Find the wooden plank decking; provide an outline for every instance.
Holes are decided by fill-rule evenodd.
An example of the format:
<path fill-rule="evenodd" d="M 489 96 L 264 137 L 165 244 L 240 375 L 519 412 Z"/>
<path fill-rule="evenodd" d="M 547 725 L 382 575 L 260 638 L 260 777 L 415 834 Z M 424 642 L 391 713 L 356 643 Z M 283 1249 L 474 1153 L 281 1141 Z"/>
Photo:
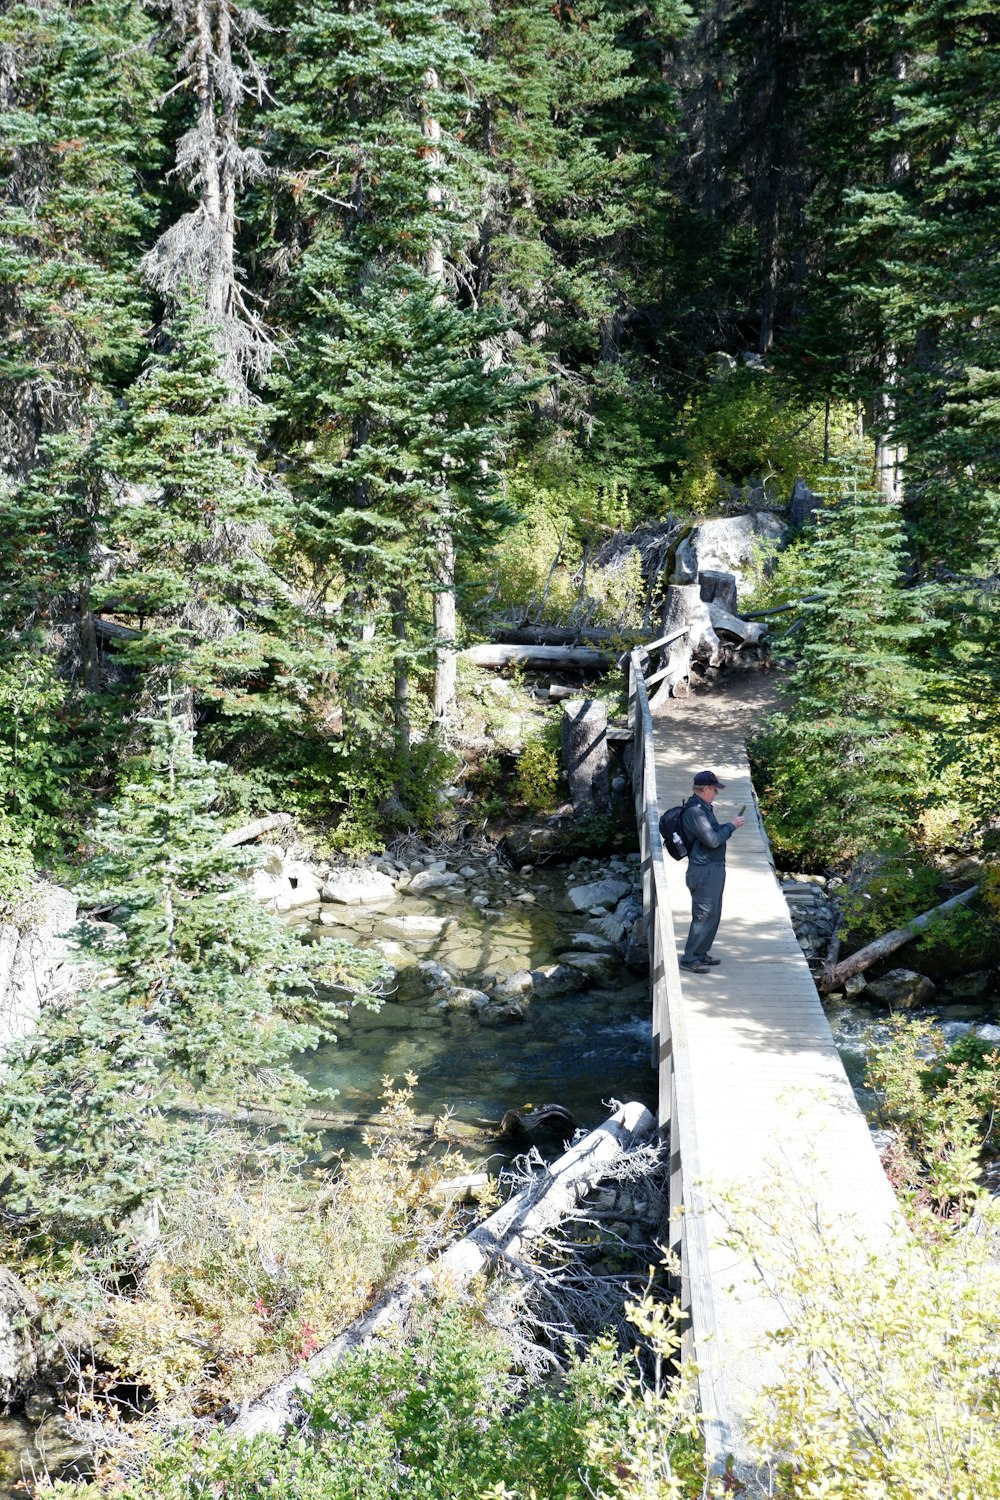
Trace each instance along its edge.
<path fill-rule="evenodd" d="M 877 1248 L 900 1230 L 899 1211 L 839 1057 L 816 990 L 793 931 L 755 804 L 741 727 L 701 723 L 695 702 L 689 710 L 653 724 L 657 802 L 661 811 L 689 796 L 694 771 L 712 768 L 727 785 L 715 805 L 721 822 L 747 803 L 747 823 L 729 841 L 722 925 L 713 952 L 722 965 L 703 976 L 682 971 L 674 1027 L 685 1040 L 687 1105 L 682 1127 L 694 1136 L 691 1159 L 697 1162 L 697 1184 L 685 1169 L 684 1213 L 703 1215 L 697 1237 L 687 1231 L 687 1243 L 700 1244 L 709 1266 L 689 1264 L 689 1278 L 707 1277 L 709 1286 L 688 1286 L 696 1326 L 699 1300 L 715 1326 L 695 1330 L 696 1356 L 707 1377 L 702 1382 L 703 1405 L 717 1402 L 717 1430 L 730 1444 L 745 1474 L 739 1419 L 754 1395 L 778 1371 L 766 1331 L 787 1321 L 747 1260 L 720 1242 L 726 1228 L 717 1204 L 731 1189 L 750 1201 L 768 1200 L 778 1192 L 815 1205 L 817 1216 L 843 1243 Z M 683 864 L 664 859 L 678 957 L 682 951 L 691 915 Z M 684 1162 L 685 1140 L 671 1143 Z M 669 1098 L 669 1085 L 661 1077 L 661 1099 Z"/>

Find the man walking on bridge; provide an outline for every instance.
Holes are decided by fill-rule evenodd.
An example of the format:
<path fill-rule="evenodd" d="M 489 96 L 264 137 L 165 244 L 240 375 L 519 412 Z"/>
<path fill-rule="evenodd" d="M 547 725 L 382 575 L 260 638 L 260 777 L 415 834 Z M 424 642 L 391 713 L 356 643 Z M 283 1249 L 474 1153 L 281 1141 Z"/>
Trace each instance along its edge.
<path fill-rule="evenodd" d="M 711 805 L 724 786 L 713 771 L 700 771 L 693 777 L 693 795 L 685 802 L 681 818 L 681 834 L 689 851 L 686 882 L 692 898 L 692 919 L 680 967 L 689 972 L 704 973 L 720 963 L 709 955 L 719 927 L 725 878 L 726 844 L 734 831 L 744 825 L 745 819 L 740 815 L 722 825 L 717 821 Z"/>

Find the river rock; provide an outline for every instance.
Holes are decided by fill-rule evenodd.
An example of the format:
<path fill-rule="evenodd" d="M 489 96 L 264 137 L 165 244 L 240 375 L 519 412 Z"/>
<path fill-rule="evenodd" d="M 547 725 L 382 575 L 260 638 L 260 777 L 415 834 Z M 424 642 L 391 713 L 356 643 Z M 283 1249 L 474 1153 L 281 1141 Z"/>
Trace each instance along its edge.
<path fill-rule="evenodd" d="M 935 992 L 935 986 L 928 977 L 911 970 L 901 968 L 891 970 L 880 979 L 868 981 L 866 993 L 867 998 L 895 1009 L 907 1009 L 927 1003 Z"/>
<path fill-rule="evenodd" d="M 615 951 L 613 942 L 604 935 L 591 932 L 576 932 L 557 942 L 554 951 L 558 953 L 571 951 L 579 953 L 600 954 L 611 954 Z"/>
<path fill-rule="evenodd" d="M 581 969 L 561 963 L 545 965 L 531 971 L 532 986 L 535 996 L 540 999 L 549 999 L 577 992 L 585 986 L 587 979 Z"/>
<path fill-rule="evenodd" d="M 619 961 L 610 955 L 590 952 L 570 952 L 560 954 L 560 964 L 579 970 L 591 983 L 598 983 L 606 980 L 618 972 Z"/>
<path fill-rule="evenodd" d="M 331 874 L 322 888 L 322 897 L 325 901 L 348 905 L 382 904 L 396 899 L 396 887 L 389 876 L 377 870 L 361 868 L 337 871 Z"/>
<path fill-rule="evenodd" d="M 1000 1045 L 1000 1026 L 992 1024 L 982 1024 L 975 1027 L 976 1035 L 982 1040 L 996 1045 Z"/>
<path fill-rule="evenodd" d="M 427 914 L 403 914 L 398 916 L 383 918 L 379 924 L 383 933 L 392 937 L 399 937 L 403 940 L 438 938 L 444 931 L 458 923 L 455 917 L 444 917 Z"/>
<path fill-rule="evenodd" d="M 477 1014 L 490 1004 L 488 995 L 481 990 L 459 986 L 450 986 L 444 992 L 438 1003 L 438 1008 L 446 1012 L 450 1011 L 468 1014 Z"/>
<path fill-rule="evenodd" d="M 565 910 L 580 912 L 596 907 L 603 911 L 609 910 L 631 891 L 631 881 L 618 878 L 607 878 L 595 883 L 568 888 L 563 906 Z"/>
<path fill-rule="evenodd" d="M 501 1002 L 494 1000 L 478 1010 L 478 1016 L 481 1025 L 487 1027 L 497 1027 L 517 1024 L 523 1022 L 525 1018 L 525 1012 L 522 1004 L 515 1000 Z"/>
<path fill-rule="evenodd" d="M 420 870 L 411 877 L 407 888 L 409 894 L 422 894 L 435 891 L 443 891 L 458 882 L 458 877 L 445 869 L 434 869 Z"/>
<path fill-rule="evenodd" d="M 276 873 L 266 869 L 258 868 L 251 871 L 249 881 L 250 890 L 255 898 L 273 910 L 280 912 L 290 910 L 292 906 L 293 889 L 290 880 L 282 871 Z"/>
<path fill-rule="evenodd" d="M 314 870 L 303 861 L 289 861 L 284 872 L 290 886 L 289 899 L 291 910 L 306 905 L 318 905 L 322 898 L 323 883 L 319 880 Z"/>
<path fill-rule="evenodd" d="M 948 981 L 946 986 L 948 1002 L 973 1003 L 985 999 L 990 989 L 991 977 L 989 971 L 979 971 L 958 976 Z"/>
<path fill-rule="evenodd" d="M 493 992 L 494 999 L 503 1002 L 510 1002 L 532 993 L 534 989 L 534 981 L 533 974 L 525 969 L 518 969 L 495 985 Z"/>
<path fill-rule="evenodd" d="M 0 1404 L 8 1405 L 34 1376 L 37 1366 L 37 1355 L 31 1328 L 39 1314 L 39 1307 L 33 1295 L 8 1268 L 0 1266 Z"/>

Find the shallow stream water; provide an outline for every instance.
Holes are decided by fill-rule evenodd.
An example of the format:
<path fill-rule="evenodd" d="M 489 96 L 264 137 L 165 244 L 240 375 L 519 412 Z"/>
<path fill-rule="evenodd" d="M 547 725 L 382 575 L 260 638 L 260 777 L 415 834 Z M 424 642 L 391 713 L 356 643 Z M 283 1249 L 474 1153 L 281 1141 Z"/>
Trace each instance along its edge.
<path fill-rule="evenodd" d="M 434 994 L 407 995 L 403 970 L 403 998 L 391 998 L 375 1013 L 357 1007 L 336 1042 L 299 1062 L 310 1082 L 339 1091 L 334 1109 L 366 1118 L 378 1110 L 385 1075 L 400 1081 L 408 1070 L 419 1077 L 413 1104 L 423 1123 L 447 1111 L 464 1124 L 482 1129 L 488 1136 L 507 1110 L 557 1103 L 569 1111 L 579 1126 L 591 1128 L 607 1116 L 609 1101 L 636 1098 L 651 1105 L 657 1091 L 651 1063 L 651 1027 L 647 980 L 611 959 L 606 974 L 575 994 L 528 998 L 522 1022 L 485 1026 L 474 1016 L 443 1010 Z M 576 934 L 592 932 L 597 922 L 590 914 L 561 911 L 567 887 L 599 877 L 599 869 L 531 872 L 531 877 L 490 871 L 478 887 L 489 890 L 491 906 L 485 911 L 464 900 L 402 896 L 382 913 L 347 908 L 337 913 L 341 925 L 310 926 L 317 941 L 330 934 L 363 945 L 393 936 L 392 921 L 401 915 L 446 917 L 452 923 L 440 936 L 403 940 L 411 956 L 443 965 L 460 985 L 483 989 L 518 972 L 556 962 Z"/>

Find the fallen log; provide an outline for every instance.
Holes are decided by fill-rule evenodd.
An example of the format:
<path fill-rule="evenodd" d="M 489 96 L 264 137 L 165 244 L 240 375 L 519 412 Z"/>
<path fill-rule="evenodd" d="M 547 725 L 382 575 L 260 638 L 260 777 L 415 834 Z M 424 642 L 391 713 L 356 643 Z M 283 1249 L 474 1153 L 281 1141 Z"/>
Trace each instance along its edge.
<path fill-rule="evenodd" d="M 517 663 L 529 665 L 555 665 L 605 669 L 613 663 L 614 658 L 608 653 L 588 648 L 550 645 L 517 645 L 483 644 L 468 648 L 461 653 L 463 658 L 480 667 L 498 669 Z"/>
<path fill-rule="evenodd" d="M 516 1257 L 523 1243 L 554 1227 L 605 1175 L 614 1161 L 637 1141 L 651 1134 L 656 1124 L 647 1108 L 635 1102 L 621 1106 L 613 1116 L 561 1156 L 545 1173 L 516 1195 L 463 1239 L 448 1248 L 437 1260 L 410 1277 L 380 1300 L 376 1307 L 285 1379 L 269 1389 L 238 1416 L 228 1430 L 235 1437 L 250 1439 L 262 1433 L 279 1434 L 292 1420 L 302 1397 L 311 1391 L 313 1381 L 355 1348 L 363 1347 L 388 1330 L 401 1324 L 410 1306 L 439 1287 L 460 1291 L 479 1273 L 505 1257 Z"/>
<path fill-rule="evenodd" d="M 235 847 L 254 840 L 265 833 L 291 825 L 294 817 L 289 813 L 276 813 L 270 815 L 266 815 L 250 823 L 229 831 L 220 840 L 220 847 L 227 848 Z"/>
<path fill-rule="evenodd" d="M 893 930 L 838 963 L 825 964 L 818 981 L 820 993 L 828 993 L 839 988 L 847 979 L 862 972 L 880 960 L 890 955 L 924 930 L 936 919 L 969 902 L 978 894 L 979 886 L 973 886 L 913 919 L 902 927 Z"/>
<path fill-rule="evenodd" d="M 538 644 L 574 646 L 579 643 L 596 642 L 620 642 L 632 638 L 645 641 L 650 632 L 638 628 L 628 627 L 615 628 L 595 626 L 515 625 L 496 624 L 490 632 L 499 643 L 531 645 Z"/>

